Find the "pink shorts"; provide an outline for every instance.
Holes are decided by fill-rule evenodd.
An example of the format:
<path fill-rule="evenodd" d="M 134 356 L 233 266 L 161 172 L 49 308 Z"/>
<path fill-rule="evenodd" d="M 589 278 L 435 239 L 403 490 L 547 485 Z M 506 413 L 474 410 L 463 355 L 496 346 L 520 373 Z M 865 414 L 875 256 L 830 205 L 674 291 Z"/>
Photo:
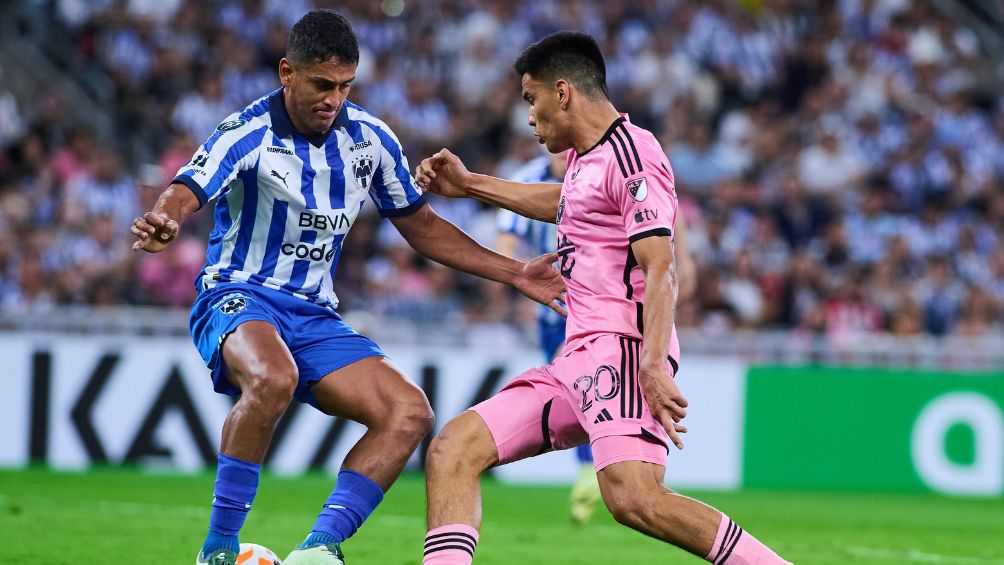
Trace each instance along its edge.
<path fill-rule="evenodd" d="M 597 470 L 621 461 L 643 461 L 665 466 L 670 440 L 662 425 L 654 419 L 642 394 L 639 378 L 641 340 L 606 333 L 565 353 L 549 365 L 528 370 L 511 381 L 495 396 L 471 408 L 485 421 L 497 445 L 500 465 L 553 450 L 567 449 L 590 441 L 594 454 L 594 464 Z"/>

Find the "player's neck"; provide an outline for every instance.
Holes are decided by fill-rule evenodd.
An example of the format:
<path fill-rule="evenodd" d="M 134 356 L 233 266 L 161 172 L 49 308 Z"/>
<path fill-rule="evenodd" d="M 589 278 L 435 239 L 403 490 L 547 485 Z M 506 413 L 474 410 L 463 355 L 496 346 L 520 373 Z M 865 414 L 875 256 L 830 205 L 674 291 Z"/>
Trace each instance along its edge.
<path fill-rule="evenodd" d="M 607 100 L 591 101 L 581 108 L 572 133 L 572 147 L 579 155 L 596 146 L 607 132 L 611 125 L 620 115 L 611 103 Z"/>

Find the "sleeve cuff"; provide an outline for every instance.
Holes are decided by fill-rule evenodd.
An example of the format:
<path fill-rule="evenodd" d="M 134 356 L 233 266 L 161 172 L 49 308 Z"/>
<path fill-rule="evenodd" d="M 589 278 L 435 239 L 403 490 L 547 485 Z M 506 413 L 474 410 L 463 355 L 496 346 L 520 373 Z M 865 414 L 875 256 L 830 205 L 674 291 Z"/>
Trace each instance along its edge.
<path fill-rule="evenodd" d="M 648 230 L 638 233 L 629 236 L 629 241 L 633 243 L 639 240 L 654 236 L 659 236 L 672 237 L 672 229 L 661 227 Z"/>
<path fill-rule="evenodd" d="M 201 209 L 209 199 L 207 194 L 203 188 L 192 178 L 186 175 L 177 175 L 172 182 L 182 184 L 189 188 L 196 196 L 199 201 L 199 208 Z"/>
<path fill-rule="evenodd" d="M 423 194 L 405 208 L 381 209 L 379 211 L 379 215 L 384 218 L 390 218 L 408 216 L 413 214 L 423 207 L 427 203 L 426 200 L 425 194 Z"/>

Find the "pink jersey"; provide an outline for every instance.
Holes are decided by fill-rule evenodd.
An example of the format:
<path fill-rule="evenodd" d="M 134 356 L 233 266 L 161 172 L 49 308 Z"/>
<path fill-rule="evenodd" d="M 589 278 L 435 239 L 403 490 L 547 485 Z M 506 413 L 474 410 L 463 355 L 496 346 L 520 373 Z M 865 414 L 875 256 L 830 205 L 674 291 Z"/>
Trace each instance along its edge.
<path fill-rule="evenodd" d="M 631 250 L 631 242 L 650 236 L 672 236 L 677 213 L 677 201 L 672 170 L 665 154 L 654 136 L 649 132 L 633 125 L 623 116 L 615 121 L 596 145 L 582 154 L 570 151 L 556 219 L 558 266 L 567 284 L 568 315 L 565 352 L 570 351 L 602 334 L 614 334 L 641 339 L 643 328 L 644 275 Z M 675 366 L 679 361 L 679 348 L 674 327 L 669 353 Z"/>

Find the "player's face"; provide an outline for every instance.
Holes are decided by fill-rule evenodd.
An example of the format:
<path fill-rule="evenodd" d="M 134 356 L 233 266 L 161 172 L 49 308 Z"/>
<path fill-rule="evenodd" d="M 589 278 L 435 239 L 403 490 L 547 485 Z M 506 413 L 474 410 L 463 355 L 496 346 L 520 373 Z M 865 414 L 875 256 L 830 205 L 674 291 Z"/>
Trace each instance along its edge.
<path fill-rule="evenodd" d="M 562 110 L 558 89 L 551 85 L 535 80 L 527 73 L 522 76 L 522 97 L 529 104 L 528 121 L 540 143 L 545 145 L 550 153 L 558 153 L 568 150 L 572 146 L 568 138 L 565 122 L 567 112 Z"/>
<path fill-rule="evenodd" d="M 343 64 L 336 57 L 323 62 L 306 65 L 295 65 L 287 59 L 283 58 L 279 65 L 280 81 L 285 90 L 286 108 L 295 127 L 302 133 L 310 135 L 318 135 L 326 133 L 331 127 L 349 93 L 356 71 L 357 64 Z"/>

